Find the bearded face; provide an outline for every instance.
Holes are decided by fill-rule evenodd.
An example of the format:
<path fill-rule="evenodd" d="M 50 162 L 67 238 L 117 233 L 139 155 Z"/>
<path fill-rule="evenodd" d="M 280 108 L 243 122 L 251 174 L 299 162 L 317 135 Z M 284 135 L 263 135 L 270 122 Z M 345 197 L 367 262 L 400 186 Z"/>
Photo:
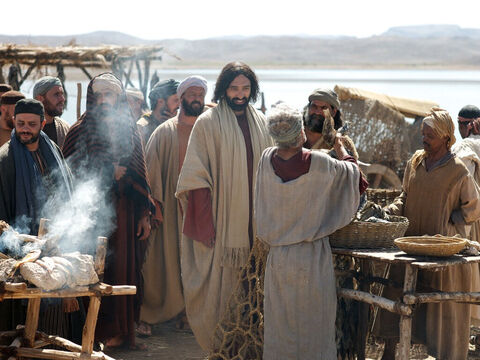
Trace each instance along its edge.
<path fill-rule="evenodd" d="M 46 114 L 52 117 L 61 116 L 63 112 L 65 104 L 65 96 L 64 92 L 63 87 L 59 86 L 54 86 L 42 96 L 40 96 L 40 100 L 41 100 L 44 106 Z"/>
<path fill-rule="evenodd" d="M 198 100 L 194 100 L 190 102 L 185 98 L 183 98 L 182 101 L 182 107 L 184 111 L 186 116 L 192 116 L 196 117 L 200 115 L 202 112 L 204 107 L 204 103 Z"/>

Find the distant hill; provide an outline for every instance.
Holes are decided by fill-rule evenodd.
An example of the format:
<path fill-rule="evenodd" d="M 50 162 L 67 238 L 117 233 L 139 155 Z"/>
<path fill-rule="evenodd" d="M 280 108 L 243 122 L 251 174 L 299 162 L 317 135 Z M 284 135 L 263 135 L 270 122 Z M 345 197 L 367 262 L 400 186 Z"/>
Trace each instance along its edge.
<path fill-rule="evenodd" d="M 199 66 L 218 66 L 232 60 L 242 60 L 255 66 L 302 67 L 429 67 L 480 67 L 480 29 L 467 29 L 452 25 L 423 25 L 421 26 L 395 27 L 378 36 L 360 38 L 340 36 L 336 37 L 304 36 L 257 36 L 253 37 L 235 36 L 212 38 L 199 40 L 169 39 L 150 41 L 117 32 L 100 31 L 86 34 L 65 36 L 30 36 L 22 35 L 14 36 L 0 35 L 0 43 L 33 44 L 53 46 L 64 45 L 73 42 L 77 44 L 90 46 L 99 44 L 132 45 L 162 44 L 169 52 L 181 57 L 181 61 L 169 56 L 164 57 L 165 65 L 190 67 Z"/>
<path fill-rule="evenodd" d="M 462 28 L 457 25 L 421 25 L 417 26 L 392 27 L 381 36 L 391 36 L 415 38 L 444 37 L 445 38 L 457 37 L 480 38 L 480 29 Z"/>

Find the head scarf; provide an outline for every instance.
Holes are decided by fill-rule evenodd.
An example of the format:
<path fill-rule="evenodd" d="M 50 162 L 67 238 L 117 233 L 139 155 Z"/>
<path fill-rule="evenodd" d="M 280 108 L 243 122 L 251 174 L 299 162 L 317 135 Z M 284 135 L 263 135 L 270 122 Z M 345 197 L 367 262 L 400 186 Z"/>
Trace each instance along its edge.
<path fill-rule="evenodd" d="M 195 75 L 188 77 L 182 81 L 179 85 L 177 89 L 177 94 L 180 99 L 181 97 L 186 90 L 191 87 L 200 87 L 204 89 L 205 93 L 206 93 L 208 89 L 207 86 L 207 81 L 204 77 Z"/>
<path fill-rule="evenodd" d="M 155 85 L 148 95 L 150 102 L 151 109 L 154 110 L 156 106 L 158 99 L 168 99 L 171 95 L 176 94 L 179 82 L 173 79 L 169 79 L 160 82 Z"/>
<path fill-rule="evenodd" d="M 70 164 L 73 172 L 81 170 L 82 166 L 89 166 L 91 171 L 102 171 L 102 167 L 112 169 L 111 179 L 113 183 L 113 164 L 117 163 L 127 167 L 126 180 L 130 187 L 130 191 L 127 196 L 136 198 L 148 208 L 152 208 L 153 203 L 150 194 L 150 189 L 146 174 L 146 165 L 141 140 L 126 99 L 126 94 L 120 81 L 112 73 L 104 73 L 92 79 L 88 86 L 86 111 L 78 122 L 71 127 L 66 137 L 63 149 L 64 156 Z M 98 88 L 97 80 L 101 86 L 107 86 L 111 89 L 120 86 L 122 90 L 118 97 L 115 112 L 115 126 L 111 132 L 97 116 L 96 107 L 96 98 L 94 94 L 94 88 Z"/>
<path fill-rule="evenodd" d="M 319 88 L 317 89 L 316 89 L 310 94 L 308 99 L 309 103 L 310 103 L 315 100 L 319 100 L 325 102 L 329 104 L 333 107 L 338 109 L 340 105 L 337 94 L 333 91 L 329 89 L 323 89 Z"/>
<path fill-rule="evenodd" d="M 295 109 L 291 108 L 288 105 L 282 104 L 273 109 L 271 115 L 268 116 L 267 122 L 269 133 L 278 145 L 286 144 L 290 144 L 296 140 L 300 136 L 303 126 L 302 116 L 300 112 Z"/>
<path fill-rule="evenodd" d="M 123 85 L 119 79 L 115 75 L 111 73 L 104 73 L 96 77 L 94 82 L 91 82 L 92 84 L 93 93 L 104 91 L 110 91 L 118 95 L 124 94 L 124 90 Z"/>
<path fill-rule="evenodd" d="M 473 105 L 467 105 L 463 107 L 462 108 L 458 113 L 458 117 L 460 117 L 468 119 L 475 119 L 479 117 L 480 117 L 480 110 L 477 106 Z"/>
<path fill-rule="evenodd" d="M 1 96 L 0 100 L 0 104 L 5 105 L 12 105 L 16 104 L 19 100 L 24 99 L 25 99 L 25 96 L 20 92 L 12 90 L 6 92 Z"/>
<path fill-rule="evenodd" d="M 33 98 L 35 98 L 39 95 L 45 95 L 49 90 L 55 86 L 63 86 L 59 78 L 50 76 L 46 76 L 41 78 L 35 83 L 33 90 Z"/>
<path fill-rule="evenodd" d="M 449 114 L 446 110 L 434 107 L 427 116 L 423 120 L 423 124 L 425 124 L 432 128 L 435 134 L 440 137 L 445 137 L 449 138 L 447 145 L 449 151 L 451 147 L 456 141 L 454 133 L 455 128 L 452 120 Z"/>
<path fill-rule="evenodd" d="M 16 103 L 14 111 L 14 115 L 16 116 L 17 114 L 26 113 L 34 114 L 39 115 L 42 121 L 43 121 L 44 117 L 44 107 L 42 103 L 34 99 L 21 99 Z"/>

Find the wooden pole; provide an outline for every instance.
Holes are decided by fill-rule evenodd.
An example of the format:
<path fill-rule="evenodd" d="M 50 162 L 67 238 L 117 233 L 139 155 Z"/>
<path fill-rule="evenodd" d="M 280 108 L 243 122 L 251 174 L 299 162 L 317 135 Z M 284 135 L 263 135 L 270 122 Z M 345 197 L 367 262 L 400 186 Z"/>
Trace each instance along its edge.
<path fill-rule="evenodd" d="M 472 303 L 478 303 L 480 300 L 480 292 L 473 292 L 469 293 L 461 292 L 432 292 L 430 293 L 422 293 L 408 294 L 404 295 L 403 299 L 404 303 L 411 305 L 415 304 L 424 303 L 431 303 L 447 301 L 465 302 Z"/>
<path fill-rule="evenodd" d="M 396 355 L 396 360 L 409 360 L 409 355 L 411 343 L 412 315 L 400 315 L 400 339 L 399 343 L 398 352 Z M 406 294 L 412 293 L 415 291 L 417 279 L 418 269 L 410 264 L 405 264 L 405 272 L 403 293 Z"/>
<path fill-rule="evenodd" d="M 107 285 L 104 290 L 101 286 L 96 287 L 97 283 L 91 287 L 77 287 L 72 289 L 58 290 L 46 292 L 38 288 L 28 288 L 24 291 L 18 292 L 6 292 L 3 296 L 4 299 L 30 299 L 53 298 L 65 298 L 89 296 L 95 296 L 99 295 L 103 296 L 128 295 L 132 295 L 136 294 L 136 286 L 123 285 L 111 286 Z"/>
<path fill-rule="evenodd" d="M 98 237 L 97 240 L 97 245 L 94 263 L 95 270 L 98 276 L 100 281 L 102 281 L 103 280 L 105 261 L 106 256 L 108 239 L 105 237 Z"/>
<path fill-rule="evenodd" d="M 81 114 L 81 108 L 82 90 L 82 85 L 81 83 L 77 83 L 77 93 L 76 112 L 76 116 L 77 120 L 80 118 Z"/>
<path fill-rule="evenodd" d="M 38 237 L 38 238 L 42 238 L 44 236 L 48 233 L 48 223 L 50 220 L 45 218 L 41 218 L 39 222 Z"/>
<path fill-rule="evenodd" d="M 359 301 L 365 302 L 369 304 L 375 305 L 390 312 L 396 313 L 402 315 L 408 316 L 412 314 L 410 307 L 399 302 L 394 301 L 362 291 L 349 289 L 339 288 L 337 291 L 337 295 L 343 297 L 348 298 Z"/>
<path fill-rule="evenodd" d="M 85 323 L 83 330 L 82 341 L 82 353 L 92 354 L 93 350 L 94 338 L 98 314 L 101 302 L 101 297 L 97 296 L 90 296 L 90 302 L 88 311 Z"/>
<path fill-rule="evenodd" d="M 27 347 L 33 347 L 35 340 L 35 336 L 38 324 L 39 312 L 40 308 L 41 298 L 36 298 L 34 299 L 29 299 L 27 310 L 26 322 L 25 323 L 24 336 L 26 343 Z"/>

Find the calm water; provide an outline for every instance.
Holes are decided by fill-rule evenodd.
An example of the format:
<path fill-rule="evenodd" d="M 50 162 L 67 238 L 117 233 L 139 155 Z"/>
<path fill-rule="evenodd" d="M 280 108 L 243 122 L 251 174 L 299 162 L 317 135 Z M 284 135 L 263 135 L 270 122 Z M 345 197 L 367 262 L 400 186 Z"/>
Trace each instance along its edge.
<path fill-rule="evenodd" d="M 288 70 L 256 69 L 261 89 L 265 94 L 267 108 L 277 101 L 282 100 L 295 107 L 302 108 L 306 103 L 308 95 L 313 89 L 320 87 L 326 87 L 333 88 L 336 84 L 350 87 L 355 87 L 396 96 L 428 100 L 436 102 L 449 111 L 455 121 L 459 110 L 464 104 L 474 104 L 480 107 L 480 71 L 421 70 Z M 202 75 L 208 80 L 209 88 L 207 95 L 207 100 L 211 99 L 216 78 L 221 70 L 203 69 L 177 70 L 156 69 L 160 79 L 173 78 L 179 80 L 193 74 Z M 68 80 L 66 86 L 68 94 L 69 106 L 62 117 L 70 123 L 75 122 L 76 82 Z M 32 82 L 26 82 L 22 88 L 23 92 L 31 96 Z M 85 107 L 85 97 L 88 80 L 82 81 L 83 88 L 82 111 Z"/>

